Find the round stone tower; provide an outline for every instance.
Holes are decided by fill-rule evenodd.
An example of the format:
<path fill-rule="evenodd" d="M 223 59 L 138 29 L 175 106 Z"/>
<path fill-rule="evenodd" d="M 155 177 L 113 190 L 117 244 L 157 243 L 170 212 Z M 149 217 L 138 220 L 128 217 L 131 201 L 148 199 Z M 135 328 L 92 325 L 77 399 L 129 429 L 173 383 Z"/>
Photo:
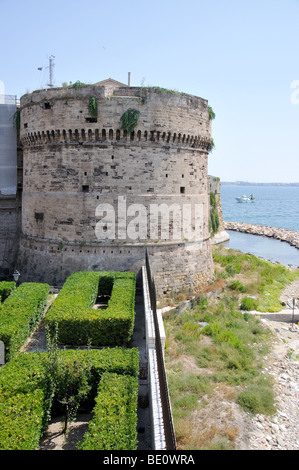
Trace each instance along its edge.
<path fill-rule="evenodd" d="M 211 140 L 211 124 L 207 101 L 198 97 L 155 88 L 131 87 L 80 86 L 76 86 L 36 91 L 21 98 L 21 139 L 23 146 L 23 166 L 22 235 L 20 245 L 20 268 L 23 280 L 39 280 L 59 286 L 70 273 L 76 270 L 131 270 L 138 273 L 144 262 L 147 247 L 158 295 L 196 288 L 213 277 L 213 265 L 210 248 L 208 220 L 209 214 L 207 163 Z"/>

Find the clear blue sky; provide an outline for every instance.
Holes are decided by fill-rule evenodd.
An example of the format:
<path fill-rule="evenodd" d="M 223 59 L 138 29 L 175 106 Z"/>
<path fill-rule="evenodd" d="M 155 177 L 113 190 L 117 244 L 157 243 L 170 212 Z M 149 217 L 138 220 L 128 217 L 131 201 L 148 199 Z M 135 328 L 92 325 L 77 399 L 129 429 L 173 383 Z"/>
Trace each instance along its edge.
<path fill-rule="evenodd" d="M 63 82 L 78 81 L 93 83 L 110 77 L 125 83 L 131 71 L 131 86 L 160 86 L 200 96 L 208 100 L 217 115 L 213 125 L 213 136 L 216 147 L 209 159 L 209 173 L 220 177 L 222 181 L 294 182 L 299 180 L 299 0 L 152 0 L 148 2 L 140 0 L 88 0 L 82 1 L 0 0 L 1 40 L 0 80 L 5 84 L 5 93 L 19 96 L 46 85 L 48 76 L 36 69 L 48 66 L 48 56 L 55 55 L 54 86 L 61 86 Z M 297 91 L 290 86 L 297 80 L 298 92 L 292 104 L 291 97 Z"/>

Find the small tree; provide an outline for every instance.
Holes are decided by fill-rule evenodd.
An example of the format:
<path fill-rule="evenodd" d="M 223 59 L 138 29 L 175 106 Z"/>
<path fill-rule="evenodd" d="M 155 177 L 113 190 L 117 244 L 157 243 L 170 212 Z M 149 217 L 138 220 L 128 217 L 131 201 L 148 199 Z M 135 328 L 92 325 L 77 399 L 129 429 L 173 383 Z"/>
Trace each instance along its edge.
<path fill-rule="evenodd" d="M 91 388 L 90 382 L 91 366 L 89 354 L 87 360 L 81 361 L 71 356 L 67 359 L 59 355 L 59 350 L 57 345 L 58 331 L 58 325 L 56 324 L 54 335 L 47 332 L 48 353 L 46 363 L 48 388 L 51 401 L 56 400 L 65 407 L 65 419 L 63 433 L 66 433 L 69 421 L 75 418 L 82 399 L 86 398 Z M 89 345 L 88 350 L 89 353 Z"/>
<path fill-rule="evenodd" d="M 68 422 L 74 419 L 77 413 L 81 400 L 87 397 L 90 388 L 89 374 L 90 376 L 90 365 L 85 361 L 82 362 L 74 358 L 70 361 L 62 360 L 58 358 L 55 380 L 56 388 L 56 400 L 65 407 L 65 422 L 63 432 L 65 434 L 67 430 Z"/>

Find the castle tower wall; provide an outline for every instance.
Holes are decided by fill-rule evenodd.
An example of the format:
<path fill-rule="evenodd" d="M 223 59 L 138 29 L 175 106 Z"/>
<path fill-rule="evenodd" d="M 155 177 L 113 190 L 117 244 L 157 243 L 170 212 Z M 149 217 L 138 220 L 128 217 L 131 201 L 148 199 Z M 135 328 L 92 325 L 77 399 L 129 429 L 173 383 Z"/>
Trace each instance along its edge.
<path fill-rule="evenodd" d="M 208 178 L 208 185 L 210 196 L 213 194 L 215 198 L 216 204 L 215 210 L 216 210 L 218 217 L 219 225 L 215 233 L 211 230 L 212 233 L 211 238 L 211 244 L 217 244 L 222 243 L 230 239 L 228 232 L 225 231 L 222 208 L 221 195 L 221 186 L 220 179 L 221 178 L 209 175 Z M 211 203 L 211 198 L 210 201 L 210 211 L 212 210 Z"/>
<path fill-rule="evenodd" d="M 85 86 L 77 88 L 65 88 L 36 91 L 21 98 L 21 134 L 24 172 L 22 212 L 22 235 L 20 245 L 20 266 L 23 280 L 39 279 L 58 285 L 74 270 L 134 270 L 137 274 L 144 263 L 145 247 L 148 251 L 159 294 L 186 289 L 194 289 L 214 276 L 210 247 L 208 221 L 209 210 L 207 166 L 208 152 L 211 142 L 211 128 L 207 101 L 194 96 L 148 88 L 127 87 L 110 89 L 100 86 Z M 138 121 L 132 132 L 122 129 L 121 117 L 129 108 L 139 112 Z M 191 238 L 179 227 L 183 224 L 170 209 L 177 209 L 183 214 L 185 207 L 191 214 Z M 162 230 L 163 216 L 156 211 L 164 204 L 169 212 L 168 234 Z M 91 97 L 95 98 L 98 107 L 96 115 L 89 110 L 88 104 Z M 198 209 L 200 223 L 195 223 L 194 215 Z"/>

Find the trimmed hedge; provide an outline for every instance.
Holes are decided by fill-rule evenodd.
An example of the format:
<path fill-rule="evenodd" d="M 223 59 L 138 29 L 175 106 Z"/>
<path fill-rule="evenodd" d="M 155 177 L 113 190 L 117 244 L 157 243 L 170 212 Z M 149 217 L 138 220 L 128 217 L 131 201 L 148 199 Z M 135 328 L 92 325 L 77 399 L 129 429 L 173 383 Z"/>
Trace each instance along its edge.
<path fill-rule="evenodd" d="M 47 423 L 51 411 L 51 407 L 54 399 L 47 375 L 47 367 L 48 353 L 34 352 L 36 353 L 20 353 L 0 369 L 0 450 L 34 450 L 38 448 L 40 439 Z M 91 385 L 95 395 L 103 374 L 109 372 L 130 377 L 137 383 L 139 364 L 139 358 L 138 349 L 108 348 L 100 350 L 58 350 L 59 359 L 63 361 L 72 361 L 83 362 L 88 360 L 91 368 Z M 123 444 L 127 448 L 134 443 L 133 429 Z M 133 410 L 135 406 L 135 394 L 127 398 L 133 401 L 127 404 L 128 408 Z M 110 435 L 110 444 L 114 449 L 116 444 Z M 110 391 L 111 404 L 115 401 Z M 119 441 L 119 436 L 115 435 L 115 441 Z M 132 424 L 136 418 L 132 416 Z M 110 408 L 107 402 L 106 407 Z"/>
<path fill-rule="evenodd" d="M 49 400 L 47 396 L 44 378 L 45 376 L 45 369 L 42 362 L 40 353 L 20 353 L 0 369 L 0 450 L 33 450 L 38 447 L 41 431 L 44 427 L 46 421 L 45 417 L 49 409 Z"/>
<path fill-rule="evenodd" d="M 12 291 L 3 304 L 0 313 L 0 340 L 4 341 L 5 347 L 6 361 L 10 359 L 16 354 L 24 343 L 40 320 L 44 312 L 49 292 L 49 285 L 38 283 L 23 283 L 16 289 Z"/>
<path fill-rule="evenodd" d="M 0 438 L 0 450 L 32 450 L 36 449 L 40 438 L 40 431 L 42 428 L 44 411 L 43 413 L 44 394 L 42 390 L 35 390 L 30 394 L 18 394 L 11 396 L 1 397 L 0 406 L 0 417 L 1 421 Z"/>
<path fill-rule="evenodd" d="M 16 283 L 13 281 L 1 281 L 0 284 L 0 299 L 3 303 L 5 300 L 16 287 Z"/>
<path fill-rule="evenodd" d="M 78 446 L 80 450 L 137 450 L 137 436 L 136 432 L 137 424 L 138 381 L 135 377 L 125 376 L 109 373 L 104 373 L 100 383 L 98 393 L 96 397 L 96 404 L 93 410 L 94 416 L 90 423 L 82 441 Z"/>
<path fill-rule="evenodd" d="M 45 318 L 46 324 L 49 328 L 49 332 L 53 336 L 58 325 L 58 343 L 77 346 L 90 344 L 96 346 L 125 346 L 132 337 L 135 317 L 135 296 L 136 276 L 133 272 L 85 272 L 75 272 L 68 278 Z M 106 310 L 101 309 L 97 310 L 92 308 L 96 301 L 98 294 L 111 296 Z"/>

